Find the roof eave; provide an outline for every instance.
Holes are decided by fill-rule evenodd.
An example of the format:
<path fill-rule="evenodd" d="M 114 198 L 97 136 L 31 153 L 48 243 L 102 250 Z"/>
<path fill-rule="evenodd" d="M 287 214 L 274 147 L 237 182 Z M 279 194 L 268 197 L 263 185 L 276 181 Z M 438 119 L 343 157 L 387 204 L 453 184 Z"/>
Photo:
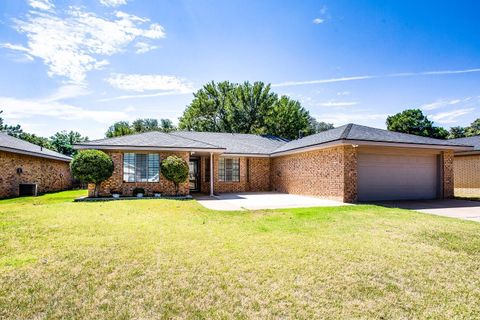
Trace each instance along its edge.
<path fill-rule="evenodd" d="M 19 154 L 27 155 L 37 157 L 50 159 L 60 161 L 70 162 L 73 159 L 69 157 L 66 158 L 53 156 L 54 155 L 50 155 L 39 153 L 23 150 L 12 148 L 11 148 L 0 146 L 0 151 L 2 151 Z"/>
<path fill-rule="evenodd" d="M 291 154 L 311 151 L 319 149 L 327 148 L 339 145 L 349 145 L 347 144 L 356 145 L 384 146 L 387 147 L 417 148 L 430 149 L 435 149 L 459 151 L 471 151 L 473 148 L 473 146 L 460 146 L 433 144 L 428 144 L 401 142 L 396 142 L 374 141 L 366 140 L 344 139 L 336 139 L 338 140 L 329 141 L 324 143 L 314 144 L 307 146 L 292 149 L 278 152 L 271 153 L 271 157 L 273 157 Z"/>
<path fill-rule="evenodd" d="M 212 148 L 190 147 L 177 147 L 155 146 L 130 146 L 126 145 L 118 146 L 96 145 L 83 145 L 77 144 L 72 147 L 76 150 L 96 149 L 101 150 L 136 150 L 141 151 L 139 150 L 148 151 L 181 151 L 198 152 L 207 151 L 219 153 L 222 153 L 227 149 L 223 148 Z"/>

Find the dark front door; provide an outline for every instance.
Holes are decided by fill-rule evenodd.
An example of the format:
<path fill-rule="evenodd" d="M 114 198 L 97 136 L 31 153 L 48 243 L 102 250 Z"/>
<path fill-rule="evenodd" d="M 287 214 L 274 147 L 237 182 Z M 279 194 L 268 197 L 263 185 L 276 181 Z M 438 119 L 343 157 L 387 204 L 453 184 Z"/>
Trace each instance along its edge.
<path fill-rule="evenodd" d="M 195 192 L 200 190 L 199 166 L 199 160 L 197 159 L 190 159 L 189 164 L 189 176 L 190 190 L 191 192 Z"/>

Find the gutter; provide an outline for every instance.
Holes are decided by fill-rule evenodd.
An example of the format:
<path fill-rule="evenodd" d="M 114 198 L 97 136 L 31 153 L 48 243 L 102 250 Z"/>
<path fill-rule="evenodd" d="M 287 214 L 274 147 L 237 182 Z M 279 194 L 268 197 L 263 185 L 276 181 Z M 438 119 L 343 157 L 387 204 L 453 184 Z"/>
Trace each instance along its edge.
<path fill-rule="evenodd" d="M 23 150 L 13 148 L 5 147 L 0 146 L 0 151 L 10 152 L 11 153 L 22 154 L 37 157 L 44 158 L 61 161 L 69 162 L 73 159 L 72 158 L 65 156 L 66 158 L 40 153 Z"/>
<path fill-rule="evenodd" d="M 413 148 L 436 149 L 442 149 L 457 150 L 457 152 L 465 151 L 469 151 L 473 149 L 473 146 L 461 145 L 428 144 L 417 143 L 399 142 L 391 142 L 381 141 L 367 140 L 345 139 L 336 139 L 338 140 L 329 141 L 321 143 L 304 146 L 278 152 L 274 152 L 270 154 L 270 157 L 273 157 L 285 155 L 322 149 L 338 145 L 369 145 L 373 146 L 396 147 L 406 148 L 407 147 Z"/>

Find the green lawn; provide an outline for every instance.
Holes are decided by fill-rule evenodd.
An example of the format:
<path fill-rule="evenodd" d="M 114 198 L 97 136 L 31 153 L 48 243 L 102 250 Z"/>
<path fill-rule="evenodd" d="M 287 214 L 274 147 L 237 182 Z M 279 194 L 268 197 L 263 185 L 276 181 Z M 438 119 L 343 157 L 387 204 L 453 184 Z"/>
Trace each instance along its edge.
<path fill-rule="evenodd" d="M 480 223 L 471 222 L 421 214 L 409 211 L 371 206 L 358 206 L 243 212 L 216 212 L 205 209 L 194 201 L 154 200 L 93 203 L 72 203 L 73 198 L 84 194 L 80 190 L 37 197 L 0 201 L 0 318 L 17 319 L 63 318 L 72 319 L 130 318 L 143 319 L 174 318 L 372 318 L 395 319 L 428 318 L 480 318 Z"/>

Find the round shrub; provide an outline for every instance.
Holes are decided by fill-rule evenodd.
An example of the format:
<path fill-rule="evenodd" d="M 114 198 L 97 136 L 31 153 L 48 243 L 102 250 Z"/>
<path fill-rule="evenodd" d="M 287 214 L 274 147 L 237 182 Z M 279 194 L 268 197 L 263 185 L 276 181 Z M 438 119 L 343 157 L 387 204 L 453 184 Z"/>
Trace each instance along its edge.
<path fill-rule="evenodd" d="M 101 182 L 106 180 L 113 174 L 114 166 L 112 159 L 104 152 L 97 150 L 84 150 L 86 151 L 81 151 L 76 154 L 70 164 L 72 173 L 75 178 L 85 183 L 91 183 L 95 184 L 95 188 L 94 193 L 95 197 L 98 197 L 98 190 Z"/>
<path fill-rule="evenodd" d="M 185 160 L 177 156 L 170 156 L 162 161 L 161 168 L 163 176 L 168 180 L 174 182 L 176 195 L 178 195 L 179 188 L 179 184 L 186 181 L 189 175 L 189 169 L 188 165 Z"/>

